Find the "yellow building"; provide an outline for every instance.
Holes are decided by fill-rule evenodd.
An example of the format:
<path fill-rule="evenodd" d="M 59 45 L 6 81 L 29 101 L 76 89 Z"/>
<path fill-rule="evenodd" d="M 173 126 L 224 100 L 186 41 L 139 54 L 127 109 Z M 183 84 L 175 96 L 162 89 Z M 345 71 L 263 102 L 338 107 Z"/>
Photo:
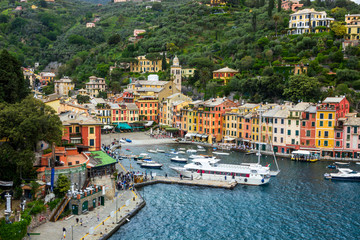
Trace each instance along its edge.
<path fill-rule="evenodd" d="M 297 12 L 296 13 L 290 14 L 289 27 L 289 34 L 296 34 L 313 33 L 326 32 L 330 31 L 330 25 L 334 20 L 334 18 L 328 18 L 326 12 L 324 11 L 316 11 L 313 9 L 304 9 Z"/>
<path fill-rule="evenodd" d="M 138 56 L 137 58 L 136 56 L 137 62 L 134 62 L 130 63 L 130 71 L 133 72 L 145 73 L 148 72 L 157 72 L 162 71 L 162 59 L 154 60 L 150 60 L 146 59 L 146 56 Z M 167 62 L 169 61 L 167 58 Z"/>
<path fill-rule="evenodd" d="M 182 68 L 181 70 L 181 74 L 183 78 L 186 78 L 193 77 L 196 70 L 196 68 Z"/>
<path fill-rule="evenodd" d="M 360 14 L 349 14 L 345 16 L 346 30 L 347 35 L 346 38 L 348 40 L 359 40 L 360 38 Z"/>
<path fill-rule="evenodd" d="M 334 147 L 334 130 L 335 124 L 336 112 L 335 108 L 319 107 L 318 108 L 316 114 L 316 146 L 317 148 L 326 149 L 333 149 Z"/>
<path fill-rule="evenodd" d="M 221 5 L 226 5 L 226 2 L 228 1 L 224 0 L 211 0 L 211 2 L 210 2 L 212 6 Z"/>
<path fill-rule="evenodd" d="M 224 67 L 226 68 L 219 69 L 215 71 L 213 71 L 213 79 L 219 79 L 223 80 L 223 85 L 227 85 L 227 84 L 233 76 L 234 77 L 237 73 L 238 75 L 239 71 L 232 69 L 228 67 Z"/>
<path fill-rule="evenodd" d="M 71 79 L 67 77 L 63 77 L 63 78 L 59 80 L 55 80 L 54 83 L 55 93 L 59 94 L 61 96 L 65 95 L 68 96 L 69 92 L 73 90 L 74 90 L 75 84 L 73 84 Z"/>
<path fill-rule="evenodd" d="M 239 114 L 238 109 L 233 109 L 229 112 L 226 112 L 223 116 L 223 136 L 224 142 L 232 142 L 237 138 L 239 137 L 239 130 L 238 130 L 240 118 Z"/>

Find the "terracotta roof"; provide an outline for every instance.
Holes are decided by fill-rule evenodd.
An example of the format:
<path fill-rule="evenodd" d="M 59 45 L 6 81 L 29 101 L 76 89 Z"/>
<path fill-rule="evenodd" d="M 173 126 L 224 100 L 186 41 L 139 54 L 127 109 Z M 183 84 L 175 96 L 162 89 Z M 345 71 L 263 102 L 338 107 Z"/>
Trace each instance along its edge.
<path fill-rule="evenodd" d="M 227 72 L 238 73 L 239 71 L 232 69 L 228 67 L 227 67 L 213 71 L 214 73 L 223 72 Z"/>

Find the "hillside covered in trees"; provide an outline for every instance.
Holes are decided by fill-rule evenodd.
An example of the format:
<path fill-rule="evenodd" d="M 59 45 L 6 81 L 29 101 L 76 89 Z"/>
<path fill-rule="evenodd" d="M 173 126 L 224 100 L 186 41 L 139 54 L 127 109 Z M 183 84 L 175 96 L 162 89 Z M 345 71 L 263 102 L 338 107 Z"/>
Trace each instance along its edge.
<path fill-rule="evenodd" d="M 108 68 L 116 63 L 134 61 L 134 56 L 147 55 L 151 58 L 158 58 L 160 52 L 166 51 L 169 58 L 178 56 L 182 66 L 197 68 L 196 75 L 183 83 L 189 87 L 186 93 L 191 95 L 194 89 L 205 94 L 205 98 L 232 95 L 236 98 L 245 98 L 255 102 L 290 100 L 318 101 L 327 96 L 343 94 L 347 94 L 354 107 L 358 108 L 360 84 L 359 62 L 360 52 L 359 47 L 348 47 L 345 52 L 341 47 L 345 34 L 343 22 L 346 13 L 360 13 L 360 6 L 348 0 L 324 1 L 303 1 L 304 7 L 326 12 L 338 21 L 329 33 L 294 35 L 287 35 L 290 11 L 278 10 L 276 1 L 264 1 L 232 0 L 224 7 L 208 7 L 205 2 L 166 0 L 161 3 L 119 3 L 97 4 L 63 0 L 58 0 L 54 3 L 28 0 L 26 4 L 11 0 L 1 2 L 0 26 L 1 36 L 0 46 L 9 50 L 26 66 L 33 66 L 35 62 L 40 62 L 42 68 L 52 60 L 64 63 L 59 76 L 65 75 L 73 77 L 77 88 L 81 88 L 91 75 L 106 78 L 111 90 L 116 92 L 133 77 L 143 77 L 117 68 L 110 76 Z M 227 86 L 221 86 L 217 81 L 212 79 L 212 71 L 227 66 L 239 70 L 240 74 L 233 78 Z M 295 76 L 291 75 L 286 66 L 292 64 L 300 64 L 308 67 L 307 75 Z M 133 43 L 129 41 L 134 29 L 146 29 L 142 39 Z M 91 22 L 96 18 L 100 18 L 95 28 L 86 28 L 86 22 Z M 169 79 L 170 75 L 168 70 L 160 74 L 160 79 Z M 23 11 L 13 11 L 17 5 L 22 5 Z M 38 9 L 32 9 L 31 5 L 36 5 Z"/>

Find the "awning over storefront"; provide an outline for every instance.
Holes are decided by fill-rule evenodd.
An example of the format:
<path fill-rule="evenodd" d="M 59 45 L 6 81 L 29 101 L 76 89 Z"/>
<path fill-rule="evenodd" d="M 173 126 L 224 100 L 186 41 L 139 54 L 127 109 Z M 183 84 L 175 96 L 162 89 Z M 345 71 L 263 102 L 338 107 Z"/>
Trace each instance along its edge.
<path fill-rule="evenodd" d="M 165 131 L 171 131 L 169 132 L 179 131 L 179 129 L 177 128 L 165 128 Z"/>
<path fill-rule="evenodd" d="M 192 133 L 188 133 L 184 136 L 187 137 L 189 137 L 190 138 L 194 136 L 196 136 L 196 134 Z"/>
<path fill-rule="evenodd" d="M 128 130 L 133 128 L 129 125 L 130 124 L 125 123 L 118 123 L 117 126 L 118 129 L 123 129 Z"/>
<path fill-rule="evenodd" d="M 196 134 L 196 137 L 200 137 L 201 139 L 202 135 L 203 134 Z"/>
<path fill-rule="evenodd" d="M 234 138 L 232 138 L 227 136 L 223 139 L 226 141 L 232 141 L 236 139 Z"/>
<path fill-rule="evenodd" d="M 209 136 L 207 135 L 202 135 L 202 138 L 207 138 Z"/>

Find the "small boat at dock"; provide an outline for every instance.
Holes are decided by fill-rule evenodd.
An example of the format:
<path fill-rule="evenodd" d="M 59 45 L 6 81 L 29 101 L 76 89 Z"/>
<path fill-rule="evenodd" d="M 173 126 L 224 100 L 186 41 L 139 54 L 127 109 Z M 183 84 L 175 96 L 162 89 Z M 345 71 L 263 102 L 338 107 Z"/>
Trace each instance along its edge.
<path fill-rule="evenodd" d="M 327 168 L 332 169 L 336 169 L 336 165 L 333 165 L 331 164 L 327 166 Z"/>
<path fill-rule="evenodd" d="M 178 151 L 178 154 L 185 154 L 185 151 Z"/>
<path fill-rule="evenodd" d="M 171 158 L 171 161 L 181 163 L 187 163 L 187 159 L 185 158 L 180 158 L 177 156 L 173 158 Z"/>
<path fill-rule="evenodd" d="M 175 151 L 171 151 L 170 154 L 174 155 L 178 155 L 179 153 Z"/>
<path fill-rule="evenodd" d="M 185 151 L 188 153 L 196 153 L 198 151 L 194 149 L 189 149 Z"/>
<path fill-rule="evenodd" d="M 360 173 L 348 168 L 338 168 L 338 171 L 340 172 L 334 173 L 326 173 L 324 174 L 324 178 L 328 180 L 332 180 L 349 181 L 360 181 Z"/>
<path fill-rule="evenodd" d="M 149 162 L 142 163 L 139 165 L 143 168 L 159 169 L 161 169 L 163 165 L 159 163 L 153 161 Z"/>
<path fill-rule="evenodd" d="M 186 151 L 186 149 L 184 148 L 178 148 L 178 150 L 182 151 Z"/>
<path fill-rule="evenodd" d="M 345 163 L 347 162 L 336 162 L 333 164 L 340 166 L 348 166 L 351 164 L 349 162 Z"/>
<path fill-rule="evenodd" d="M 148 152 L 153 153 L 157 153 L 157 151 L 155 150 L 149 149 Z"/>
<path fill-rule="evenodd" d="M 131 143 L 132 141 L 133 140 L 127 139 L 125 139 L 126 142 Z"/>
<path fill-rule="evenodd" d="M 230 153 L 222 152 L 212 152 L 213 154 L 218 155 L 226 155 L 226 156 L 230 155 Z"/>
<path fill-rule="evenodd" d="M 165 150 L 159 149 L 155 150 L 160 153 L 165 153 Z"/>
<path fill-rule="evenodd" d="M 356 162 L 357 165 L 360 165 L 360 162 Z"/>
<path fill-rule="evenodd" d="M 152 158 L 146 153 L 141 153 L 140 155 L 136 156 L 134 156 L 134 160 L 150 159 Z"/>

